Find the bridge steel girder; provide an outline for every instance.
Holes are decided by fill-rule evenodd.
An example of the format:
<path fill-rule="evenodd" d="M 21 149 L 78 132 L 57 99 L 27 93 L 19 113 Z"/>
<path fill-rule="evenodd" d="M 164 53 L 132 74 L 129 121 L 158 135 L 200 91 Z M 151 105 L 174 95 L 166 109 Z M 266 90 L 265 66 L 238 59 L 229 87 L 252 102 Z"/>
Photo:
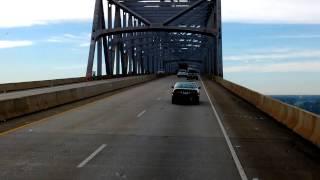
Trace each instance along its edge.
<path fill-rule="evenodd" d="M 91 79 L 93 75 L 93 69 L 96 53 L 97 65 L 97 76 L 103 76 L 102 67 L 104 62 L 106 75 L 135 74 L 154 73 L 160 69 L 164 69 L 171 72 L 176 68 L 179 62 L 187 62 L 193 64 L 198 64 L 205 73 L 223 76 L 221 26 L 221 0 L 204 0 L 160 2 L 148 0 L 142 1 L 134 0 L 96 0 L 93 21 L 90 46 L 86 76 Z M 158 9 L 153 9 L 153 5 L 157 5 Z M 147 5 L 152 4 L 147 8 L 141 5 Z M 104 9 L 104 5 L 109 6 Z M 107 13 L 103 13 L 106 9 Z"/>
<path fill-rule="evenodd" d="M 135 12 L 130 9 L 124 5 L 115 0 L 108 0 L 110 3 L 116 5 L 116 7 L 118 7 L 122 9 L 124 10 L 122 11 L 128 12 L 128 13 L 133 15 L 134 16 L 142 22 L 148 25 L 151 25 L 151 22 L 148 20 L 144 18 Z"/>
<path fill-rule="evenodd" d="M 119 34 L 137 32 L 183 32 L 195 34 L 199 34 L 208 36 L 212 36 L 215 37 L 217 32 L 217 30 L 213 29 L 209 30 L 205 28 L 185 28 L 179 27 L 161 26 L 152 26 L 148 27 L 141 27 L 121 28 L 117 28 L 105 30 L 99 30 L 94 33 L 94 37 L 97 38 L 99 38 L 103 36 L 117 35 Z"/>
<path fill-rule="evenodd" d="M 170 18 L 166 20 L 163 24 L 163 25 L 167 25 L 177 19 L 190 11 L 201 4 L 207 0 L 199 0 L 186 9 L 182 11 L 177 13 L 177 14 Z"/>

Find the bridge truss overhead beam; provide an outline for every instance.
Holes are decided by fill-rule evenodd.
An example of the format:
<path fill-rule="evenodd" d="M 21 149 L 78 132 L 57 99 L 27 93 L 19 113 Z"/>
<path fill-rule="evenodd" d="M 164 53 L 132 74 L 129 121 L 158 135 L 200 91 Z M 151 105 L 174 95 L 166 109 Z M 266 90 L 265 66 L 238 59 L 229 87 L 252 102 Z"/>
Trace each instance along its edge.
<path fill-rule="evenodd" d="M 167 25 L 179 18 L 185 14 L 189 12 L 207 0 L 199 0 L 192 5 L 186 9 L 178 13 L 172 17 L 166 20 L 163 24 L 163 25 Z"/>
<path fill-rule="evenodd" d="M 201 65 L 201 71 L 212 74 L 223 76 L 222 63 L 221 14 L 221 0 L 194 0 L 178 1 L 126 0 L 96 0 L 91 39 L 87 70 L 87 77 L 92 78 L 95 53 L 97 53 L 97 76 L 103 75 L 102 66 L 104 61 L 107 75 L 119 74 L 135 74 L 154 73 L 161 69 L 172 72 L 176 68 L 179 63 L 188 63 Z M 171 17 L 165 18 L 166 14 L 170 14 Z M 109 6 L 106 8 L 102 7 L 105 5 Z M 107 11 L 106 15 L 103 10 Z"/>

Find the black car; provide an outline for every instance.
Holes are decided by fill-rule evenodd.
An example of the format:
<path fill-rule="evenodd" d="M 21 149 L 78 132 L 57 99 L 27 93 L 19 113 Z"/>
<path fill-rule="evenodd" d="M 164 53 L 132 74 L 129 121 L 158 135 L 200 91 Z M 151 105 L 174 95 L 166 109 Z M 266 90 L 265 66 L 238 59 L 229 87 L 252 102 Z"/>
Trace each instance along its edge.
<path fill-rule="evenodd" d="M 198 86 L 196 82 L 178 82 L 171 88 L 173 88 L 172 95 L 172 104 L 176 104 L 179 102 L 191 102 L 195 104 L 199 104 L 200 102 L 200 86 Z"/>

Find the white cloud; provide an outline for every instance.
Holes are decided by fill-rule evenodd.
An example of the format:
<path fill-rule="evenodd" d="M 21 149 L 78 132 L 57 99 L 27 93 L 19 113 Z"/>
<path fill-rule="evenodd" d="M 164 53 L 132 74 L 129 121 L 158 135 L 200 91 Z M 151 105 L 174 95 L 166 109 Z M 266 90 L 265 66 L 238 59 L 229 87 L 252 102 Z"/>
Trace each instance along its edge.
<path fill-rule="evenodd" d="M 280 48 L 278 49 L 265 49 L 267 50 L 257 49 L 256 51 L 250 50 L 251 53 L 243 53 L 236 55 L 226 56 L 224 57 L 225 65 L 224 71 L 228 73 L 243 72 L 266 72 L 264 73 L 273 72 L 320 72 L 320 50 L 314 49 L 305 49 L 301 50 L 293 49 Z"/>
<path fill-rule="evenodd" d="M 88 47 L 90 43 L 90 36 L 92 36 L 88 33 L 86 33 L 76 34 L 78 35 L 72 34 L 67 33 L 62 35 L 50 37 L 45 41 L 52 43 L 68 43 L 75 44 L 80 47 Z"/>
<path fill-rule="evenodd" d="M 223 21 L 230 22 L 264 23 L 312 23 L 310 24 L 320 23 L 320 11 L 318 10 L 320 6 L 320 0 L 240 0 L 222 0 Z M 2 0 L 0 3 L 0 17 L 6 17 L 4 18 L 0 18 L 0 27 L 20 27 L 52 23 L 64 21 L 91 21 L 93 16 L 94 6 L 95 0 L 25 0 L 27 1 L 19 0 Z"/>
<path fill-rule="evenodd" d="M 246 62 L 253 61 L 257 62 L 274 61 L 288 60 L 297 59 L 304 59 L 308 58 L 319 59 L 320 61 L 320 50 L 304 50 L 284 49 L 280 49 L 278 50 L 271 50 L 268 52 L 254 53 L 246 54 L 234 55 L 226 56 L 224 57 L 224 61 L 237 61 Z"/>
<path fill-rule="evenodd" d="M 319 9 L 320 5 L 320 0 L 222 0 L 222 6 L 223 20 L 227 22 L 233 22 L 256 23 L 285 23 L 320 24 L 320 13 Z"/>
<path fill-rule="evenodd" d="M 80 47 L 89 47 L 90 46 L 90 42 L 86 43 L 84 43 L 80 44 Z"/>
<path fill-rule="evenodd" d="M 256 64 L 233 66 L 224 68 L 224 71 L 228 73 L 248 72 L 262 72 L 266 73 L 275 72 L 320 72 L 320 62 L 314 61 L 305 62 L 307 61 L 303 62 L 298 62 L 278 63 L 266 64 L 264 65 Z"/>
<path fill-rule="evenodd" d="M 0 3 L 0 21 L 0 27 L 14 27 L 29 26 L 64 21 L 76 21 L 91 20 L 93 16 L 94 6 L 95 0 L 33 0 L 1 0 Z"/>
<path fill-rule="evenodd" d="M 0 49 L 5 48 L 12 48 L 21 47 L 30 46 L 34 44 L 32 43 L 34 42 L 25 40 L 19 41 L 12 41 L 4 40 L 0 40 Z"/>
<path fill-rule="evenodd" d="M 58 71 L 63 70 L 61 71 L 68 70 L 85 70 L 87 66 L 86 64 L 76 64 L 78 65 L 63 66 L 55 67 L 52 69 L 56 70 L 60 70 Z"/>
<path fill-rule="evenodd" d="M 316 39 L 320 38 L 320 34 L 299 34 L 295 35 L 287 35 L 271 36 L 267 36 L 264 38 L 268 38 L 283 39 Z"/>

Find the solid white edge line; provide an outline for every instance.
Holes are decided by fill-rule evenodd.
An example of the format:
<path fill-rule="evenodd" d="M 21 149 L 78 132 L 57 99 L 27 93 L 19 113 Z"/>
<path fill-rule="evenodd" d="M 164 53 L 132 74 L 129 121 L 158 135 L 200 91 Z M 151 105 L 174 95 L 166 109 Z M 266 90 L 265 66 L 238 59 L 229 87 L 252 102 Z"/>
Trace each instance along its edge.
<path fill-rule="evenodd" d="M 146 110 L 144 110 L 138 114 L 137 117 L 140 118 L 145 112 L 146 114 Z"/>
<path fill-rule="evenodd" d="M 221 129 L 228 146 L 232 156 L 237 168 L 239 173 L 242 180 L 248 180 L 247 175 L 246 175 L 244 170 L 238 157 L 227 134 L 225 129 L 219 116 L 215 108 L 207 91 L 206 87 L 203 82 L 201 77 L 200 79 L 202 84 L 204 88 L 202 89 L 204 89 L 207 96 L 211 105 L 213 111 L 217 119 L 219 125 Z"/>
<path fill-rule="evenodd" d="M 83 167 L 91 160 L 100 152 L 108 145 L 105 144 L 103 144 L 91 154 L 77 166 L 77 168 L 81 168 Z"/>

